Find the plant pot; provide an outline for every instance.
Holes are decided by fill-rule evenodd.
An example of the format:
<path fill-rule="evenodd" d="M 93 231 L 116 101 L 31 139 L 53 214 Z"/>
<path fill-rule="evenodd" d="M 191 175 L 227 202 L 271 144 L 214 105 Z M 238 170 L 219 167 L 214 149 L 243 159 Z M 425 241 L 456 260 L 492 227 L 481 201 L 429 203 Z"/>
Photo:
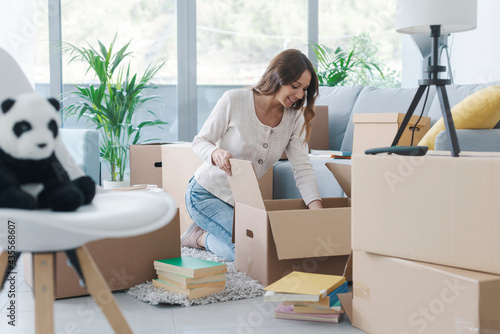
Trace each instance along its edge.
<path fill-rule="evenodd" d="M 105 189 L 116 189 L 130 186 L 130 180 L 118 181 L 104 180 L 102 183 L 102 187 Z"/>

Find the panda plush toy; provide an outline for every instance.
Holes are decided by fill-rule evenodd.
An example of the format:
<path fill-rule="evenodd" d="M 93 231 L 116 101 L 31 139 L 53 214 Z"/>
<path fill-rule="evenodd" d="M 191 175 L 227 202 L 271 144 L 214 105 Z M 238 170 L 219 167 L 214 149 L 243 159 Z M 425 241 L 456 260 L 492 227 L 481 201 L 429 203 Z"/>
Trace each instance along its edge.
<path fill-rule="evenodd" d="M 86 175 L 71 181 L 67 172 L 56 157 L 55 150 L 60 125 L 59 102 L 53 98 L 46 99 L 34 93 L 25 93 L 13 98 L 6 99 L 1 103 L 0 122 L 0 207 L 26 209 L 49 208 L 55 211 L 73 211 L 82 205 L 90 203 L 95 195 L 95 183 Z M 22 190 L 23 186 L 30 184 L 43 184 L 41 192 L 34 196 Z"/>

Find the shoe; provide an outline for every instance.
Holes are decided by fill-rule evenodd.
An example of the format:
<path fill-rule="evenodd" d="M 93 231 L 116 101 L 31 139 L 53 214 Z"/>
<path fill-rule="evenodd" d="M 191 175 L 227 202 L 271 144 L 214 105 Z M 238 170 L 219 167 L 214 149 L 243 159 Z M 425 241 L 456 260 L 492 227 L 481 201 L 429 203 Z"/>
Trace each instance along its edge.
<path fill-rule="evenodd" d="M 206 249 L 202 246 L 198 245 L 197 241 L 198 239 L 205 231 L 193 222 L 188 227 L 181 237 L 181 247 L 187 247 L 201 249 Z"/>

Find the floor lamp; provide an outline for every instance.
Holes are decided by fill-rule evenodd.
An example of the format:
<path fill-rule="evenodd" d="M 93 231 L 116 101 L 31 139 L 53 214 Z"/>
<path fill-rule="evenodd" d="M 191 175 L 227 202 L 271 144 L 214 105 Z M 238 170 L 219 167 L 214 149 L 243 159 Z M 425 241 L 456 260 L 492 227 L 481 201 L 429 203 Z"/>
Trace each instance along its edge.
<path fill-rule="evenodd" d="M 446 66 L 440 66 L 438 61 L 439 39 L 442 34 L 455 33 L 475 29 L 477 25 L 477 0 L 397 0 L 396 15 L 396 32 L 407 34 L 430 34 L 431 40 L 431 59 L 430 64 L 424 71 L 428 77 L 419 81 L 419 86 L 415 96 L 400 126 L 391 146 L 396 146 L 427 87 L 432 85 L 436 87 L 447 135 L 450 143 L 452 157 L 459 157 L 460 149 L 447 95 L 445 86 L 451 83 L 449 79 L 439 79 L 439 73 L 446 72 Z"/>

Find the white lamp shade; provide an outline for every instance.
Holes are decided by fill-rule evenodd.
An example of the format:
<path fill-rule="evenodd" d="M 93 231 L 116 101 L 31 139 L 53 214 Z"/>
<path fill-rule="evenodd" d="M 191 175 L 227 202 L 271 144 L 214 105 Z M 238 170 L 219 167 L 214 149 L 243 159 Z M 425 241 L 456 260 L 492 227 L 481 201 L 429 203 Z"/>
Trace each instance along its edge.
<path fill-rule="evenodd" d="M 477 0 L 397 0 L 396 15 L 396 29 L 398 33 L 413 34 L 430 34 L 430 25 L 441 25 L 441 34 L 460 32 L 475 29 L 477 26 Z"/>

